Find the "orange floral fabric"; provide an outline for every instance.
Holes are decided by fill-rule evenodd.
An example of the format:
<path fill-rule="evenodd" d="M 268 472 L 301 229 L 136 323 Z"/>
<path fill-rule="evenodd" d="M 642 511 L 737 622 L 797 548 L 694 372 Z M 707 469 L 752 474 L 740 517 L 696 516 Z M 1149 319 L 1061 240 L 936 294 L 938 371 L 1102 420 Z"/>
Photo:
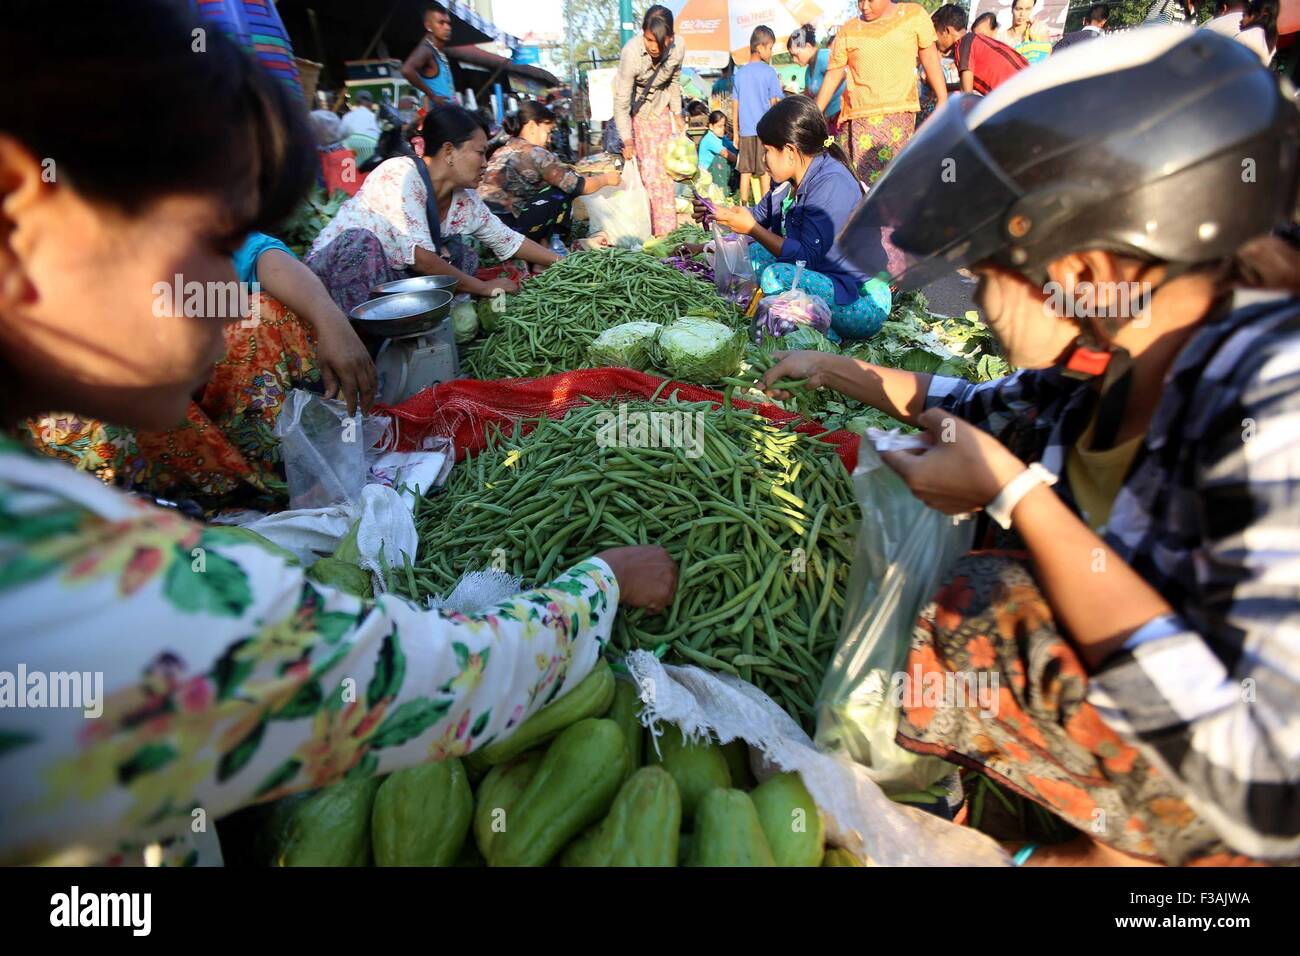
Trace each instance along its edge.
<path fill-rule="evenodd" d="M 956 675 L 987 688 L 992 708 L 956 696 L 950 701 L 905 699 L 897 739 L 908 750 L 935 755 L 982 772 L 1042 806 L 1081 831 L 1120 851 L 1177 865 L 1248 865 L 1252 862 L 1233 852 L 1176 792 L 1172 784 L 1103 721 L 1086 699 L 1087 674 L 1073 649 L 1057 630 L 1049 607 L 1020 553 L 974 552 L 959 560 L 916 624 L 906 672 L 928 683 Z"/>

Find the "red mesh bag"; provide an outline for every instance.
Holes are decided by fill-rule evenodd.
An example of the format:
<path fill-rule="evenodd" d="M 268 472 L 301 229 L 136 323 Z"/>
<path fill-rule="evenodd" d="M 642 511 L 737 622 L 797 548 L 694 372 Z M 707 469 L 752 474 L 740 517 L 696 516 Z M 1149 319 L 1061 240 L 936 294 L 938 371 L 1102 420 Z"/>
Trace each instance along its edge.
<path fill-rule="evenodd" d="M 457 380 L 430 386 L 397 406 L 379 407 L 377 411 L 393 416 L 398 450 L 416 450 L 426 436 L 453 437 L 458 459 L 483 449 L 490 424 L 509 430 L 517 420 L 543 416 L 557 418 L 583 403 L 584 398 L 601 400 L 650 399 L 663 380 L 654 375 L 623 368 L 602 368 L 572 371 L 535 379 Z M 847 431 L 828 432 L 815 422 L 803 421 L 795 430 L 810 435 L 823 435 L 833 445 L 850 474 L 856 465 L 859 436 Z M 676 391 L 683 400 L 723 403 L 720 392 L 688 383 L 672 383 L 663 390 L 662 396 Z M 752 409 L 773 421 L 786 422 L 799 417 L 770 404 L 733 400 L 735 408 Z"/>

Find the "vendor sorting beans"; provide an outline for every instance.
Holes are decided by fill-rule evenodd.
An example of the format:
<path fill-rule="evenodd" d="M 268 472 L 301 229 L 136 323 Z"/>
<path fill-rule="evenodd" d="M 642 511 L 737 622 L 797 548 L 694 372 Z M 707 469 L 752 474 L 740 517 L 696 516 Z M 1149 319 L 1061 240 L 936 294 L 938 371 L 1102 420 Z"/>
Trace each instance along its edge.
<path fill-rule="evenodd" d="M 510 138 L 491 155 L 478 192 L 490 210 L 505 226 L 543 244 L 552 233 L 568 235 L 574 197 L 593 193 L 604 187 L 619 185 L 622 174 L 616 171 L 582 176 L 566 165 L 548 148 L 556 121 L 553 111 L 538 103 L 528 100 L 504 121 L 503 128 Z"/>

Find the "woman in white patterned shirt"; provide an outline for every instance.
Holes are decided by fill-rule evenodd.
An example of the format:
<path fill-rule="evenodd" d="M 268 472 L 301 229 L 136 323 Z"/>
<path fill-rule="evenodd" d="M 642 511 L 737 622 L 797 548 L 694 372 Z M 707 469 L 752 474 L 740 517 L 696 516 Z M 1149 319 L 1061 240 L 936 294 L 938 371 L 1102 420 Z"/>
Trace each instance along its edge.
<path fill-rule="evenodd" d="M 459 291 L 486 297 L 498 288 L 510 293 L 518 289 L 509 278 L 482 280 L 476 277 L 477 258 L 463 241 L 474 236 L 501 260 L 516 258 L 545 267 L 559 260 L 557 254 L 504 225 L 486 206 L 476 191 L 486 165 L 487 134 L 479 117 L 458 106 L 444 106 L 427 114 L 422 125 L 409 135 L 414 156 L 390 158 L 369 174 L 361 187 L 317 237 L 305 262 L 320 277 L 345 313 L 371 297 L 369 290 L 375 285 L 419 274 L 456 276 Z M 436 209 L 436 219 L 431 219 L 429 186 Z M 433 235 L 435 225 L 440 235 L 436 245 Z"/>

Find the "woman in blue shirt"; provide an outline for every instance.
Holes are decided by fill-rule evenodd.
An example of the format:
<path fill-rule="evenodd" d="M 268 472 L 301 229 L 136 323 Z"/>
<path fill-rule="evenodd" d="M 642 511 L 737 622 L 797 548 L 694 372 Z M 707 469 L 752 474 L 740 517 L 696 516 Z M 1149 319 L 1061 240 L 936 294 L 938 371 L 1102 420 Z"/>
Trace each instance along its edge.
<path fill-rule="evenodd" d="M 718 206 L 715 217 L 720 224 L 750 238 L 750 259 L 764 294 L 773 295 L 789 290 L 798 260 L 805 263 L 799 288 L 821 298 L 832 310 L 831 330 L 842 338 L 866 338 L 876 334 L 890 311 L 891 297 L 887 283 L 858 272 L 844 256 L 835 239 L 863 197 L 863 187 L 827 130 L 825 119 L 813 100 L 797 95 L 772 106 L 756 126 L 774 186 L 751 211 L 741 206 Z M 697 217 L 702 217 L 704 207 L 696 206 Z"/>
<path fill-rule="evenodd" d="M 790 35 L 787 42 L 788 51 L 795 62 L 805 67 L 805 95 L 816 101 L 828 69 L 830 52 L 827 48 L 818 48 L 814 25 L 805 24 Z M 838 118 L 845 84 L 842 80 L 825 111 L 829 133 L 834 137 L 838 128 Z"/>

